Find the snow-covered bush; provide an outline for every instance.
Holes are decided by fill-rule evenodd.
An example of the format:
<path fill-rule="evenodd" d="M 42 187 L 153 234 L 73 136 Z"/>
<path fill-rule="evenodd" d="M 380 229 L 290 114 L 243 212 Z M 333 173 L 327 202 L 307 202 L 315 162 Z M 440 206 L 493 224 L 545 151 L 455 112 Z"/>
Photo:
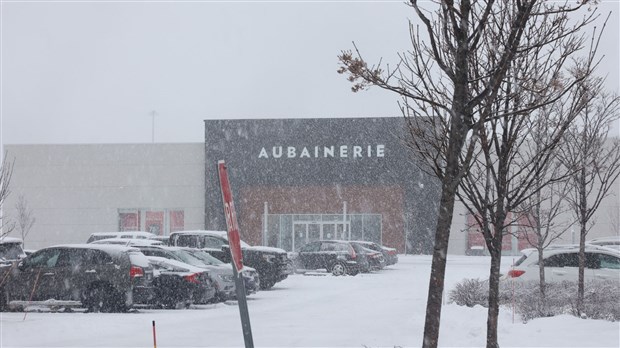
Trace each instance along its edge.
<path fill-rule="evenodd" d="M 449 292 L 449 303 L 455 303 L 458 305 L 462 305 L 470 307 L 477 305 L 488 306 L 488 284 L 486 281 L 482 281 L 478 279 L 465 279 L 456 285 L 454 289 Z"/>
<path fill-rule="evenodd" d="M 499 290 L 500 304 L 506 308 L 514 308 L 515 312 L 520 315 L 521 319 L 525 322 L 535 318 L 552 316 L 564 314 L 578 315 L 576 310 L 577 290 L 577 283 L 568 281 L 551 283 L 547 283 L 545 301 L 540 300 L 539 283 L 535 281 L 517 282 L 501 281 Z M 584 317 L 592 319 L 602 319 L 612 321 L 620 321 L 620 288 L 616 281 L 598 281 L 596 282 L 586 282 L 585 287 L 585 295 L 584 302 L 585 308 Z M 449 302 L 472 307 L 476 305 L 488 306 L 488 282 L 477 279 L 464 279 L 449 292 Z"/>

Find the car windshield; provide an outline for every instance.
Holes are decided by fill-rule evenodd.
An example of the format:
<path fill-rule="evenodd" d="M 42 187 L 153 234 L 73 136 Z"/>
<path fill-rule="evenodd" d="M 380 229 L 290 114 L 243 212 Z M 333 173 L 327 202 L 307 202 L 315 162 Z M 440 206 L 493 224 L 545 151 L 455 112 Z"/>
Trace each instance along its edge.
<path fill-rule="evenodd" d="M 200 259 L 194 256 L 188 252 L 184 250 L 171 250 L 170 252 L 176 256 L 182 261 L 186 263 L 194 266 L 203 267 L 205 266 L 205 262 L 204 262 Z"/>
<path fill-rule="evenodd" d="M 205 263 L 205 264 L 212 265 L 220 265 L 225 263 L 221 261 L 207 253 L 203 251 L 199 250 L 188 250 L 189 253 L 193 256 L 199 259 Z"/>

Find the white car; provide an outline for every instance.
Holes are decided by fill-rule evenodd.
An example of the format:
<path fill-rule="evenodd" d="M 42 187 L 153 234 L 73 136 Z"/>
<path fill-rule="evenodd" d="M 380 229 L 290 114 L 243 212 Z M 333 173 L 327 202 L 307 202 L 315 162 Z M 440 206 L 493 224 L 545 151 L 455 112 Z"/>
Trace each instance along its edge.
<path fill-rule="evenodd" d="M 588 244 L 603 246 L 610 248 L 612 248 L 620 251 L 620 236 L 612 236 L 608 237 L 604 237 L 593 239 L 585 242 Z"/>
<path fill-rule="evenodd" d="M 579 245 L 563 245 L 561 246 L 551 246 L 543 251 L 545 274 L 546 283 L 566 281 L 572 281 L 576 282 L 578 279 L 578 262 Z M 587 244 L 585 249 L 586 261 L 584 275 L 585 281 L 602 280 L 614 280 L 620 283 L 620 251 L 606 247 Z M 528 281 L 539 281 L 539 275 L 538 254 L 536 249 L 526 249 L 522 251 L 523 255 L 507 273 L 502 279 L 505 280 Z"/>

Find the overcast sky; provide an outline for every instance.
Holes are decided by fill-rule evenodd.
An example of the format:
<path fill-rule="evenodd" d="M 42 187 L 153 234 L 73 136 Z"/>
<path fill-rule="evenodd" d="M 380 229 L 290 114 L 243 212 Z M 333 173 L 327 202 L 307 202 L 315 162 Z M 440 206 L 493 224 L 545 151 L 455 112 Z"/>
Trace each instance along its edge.
<path fill-rule="evenodd" d="M 340 50 L 351 48 L 354 40 L 369 61 L 396 62 L 396 54 L 409 49 L 408 18 L 415 18 L 410 8 L 400 1 L 363 2 L 359 1 L 253 2 L 101 2 L 1 2 L 1 144 L 46 143 L 145 143 L 154 142 L 204 142 L 203 119 L 228 118 L 341 117 L 400 116 L 395 94 L 375 89 L 353 94 L 345 77 L 336 73 Z M 600 72 L 608 74 L 608 88 L 618 91 L 620 78 L 619 65 L 620 1 L 604 0 L 601 6 L 602 13 L 613 11 L 601 51 L 606 57 Z"/>

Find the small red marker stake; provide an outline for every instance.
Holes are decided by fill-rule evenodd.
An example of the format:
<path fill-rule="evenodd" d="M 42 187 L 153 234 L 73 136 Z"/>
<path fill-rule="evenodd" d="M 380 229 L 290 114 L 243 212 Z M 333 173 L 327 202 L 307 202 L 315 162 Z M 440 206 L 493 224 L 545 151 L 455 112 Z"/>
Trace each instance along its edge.
<path fill-rule="evenodd" d="M 153 336 L 153 340 L 154 348 L 157 348 L 156 339 L 156 331 L 155 322 L 153 319 L 152 324 Z"/>

